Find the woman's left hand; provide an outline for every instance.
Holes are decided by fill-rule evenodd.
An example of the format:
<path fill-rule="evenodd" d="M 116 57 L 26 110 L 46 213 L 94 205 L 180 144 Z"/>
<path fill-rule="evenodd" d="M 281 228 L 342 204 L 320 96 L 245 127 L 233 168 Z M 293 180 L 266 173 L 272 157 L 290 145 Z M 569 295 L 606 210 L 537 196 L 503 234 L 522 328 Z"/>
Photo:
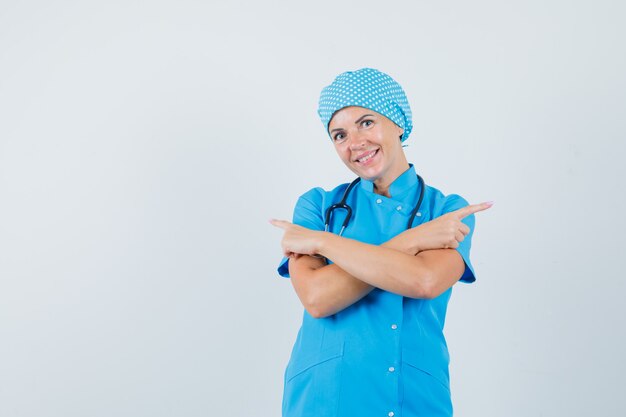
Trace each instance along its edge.
<path fill-rule="evenodd" d="M 493 205 L 492 201 L 483 203 L 466 206 L 438 217 L 422 224 L 403 233 L 411 237 L 415 253 L 427 250 L 436 249 L 456 249 L 470 232 L 470 228 L 461 221 L 466 217 L 489 208 Z"/>
<path fill-rule="evenodd" d="M 273 225 L 284 230 L 284 234 L 281 244 L 283 250 L 284 256 L 297 258 L 302 255 L 315 255 L 318 253 L 323 232 L 312 230 L 292 223 L 284 220 L 271 219 L 269 222 Z"/>

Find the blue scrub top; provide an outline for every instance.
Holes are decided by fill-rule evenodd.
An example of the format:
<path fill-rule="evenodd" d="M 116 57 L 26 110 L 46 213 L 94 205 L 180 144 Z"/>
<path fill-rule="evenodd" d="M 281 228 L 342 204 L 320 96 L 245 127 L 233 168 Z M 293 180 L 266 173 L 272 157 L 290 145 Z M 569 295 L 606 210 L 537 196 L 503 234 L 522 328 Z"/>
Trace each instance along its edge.
<path fill-rule="evenodd" d="M 346 416 L 375 417 L 452 416 L 448 374 L 449 355 L 443 332 L 446 310 L 452 288 L 433 299 L 415 299 L 374 288 L 367 296 L 332 316 L 317 319 L 305 312 L 285 373 L 282 412 L 284 417 L 341 417 Z M 378 246 L 405 230 L 409 217 L 419 197 L 419 182 L 411 163 L 409 168 L 390 185 L 390 198 L 375 194 L 373 182 L 363 180 L 349 193 L 348 202 L 354 212 L 343 236 Z M 302 195 L 295 206 L 293 223 L 315 230 L 324 230 L 324 213 L 329 206 L 340 201 L 348 184 L 343 184 L 330 191 L 314 188 Z M 438 190 L 426 184 L 423 202 L 412 227 L 468 205 L 467 201 L 458 195 L 445 196 Z M 462 221 L 470 227 L 470 232 L 457 249 L 465 261 L 465 269 L 461 281 L 472 283 L 475 278 L 469 255 L 475 220 L 471 214 Z M 344 219 L 345 210 L 334 210 L 330 231 L 337 233 Z M 278 268 L 279 275 L 289 278 L 288 258 L 283 258 Z"/>

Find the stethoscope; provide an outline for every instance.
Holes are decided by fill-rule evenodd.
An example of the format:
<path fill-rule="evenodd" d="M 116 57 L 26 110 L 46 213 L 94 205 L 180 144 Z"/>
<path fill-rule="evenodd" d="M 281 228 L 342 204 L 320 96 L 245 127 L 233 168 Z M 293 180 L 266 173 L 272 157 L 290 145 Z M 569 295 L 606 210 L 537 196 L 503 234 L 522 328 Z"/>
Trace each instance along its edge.
<path fill-rule="evenodd" d="M 330 231 L 330 224 L 332 212 L 337 209 L 341 209 L 346 210 L 347 213 L 338 236 L 342 236 L 342 235 L 352 216 L 352 209 L 346 202 L 349 194 L 356 184 L 360 182 L 361 178 L 357 177 L 346 189 L 340 202 L 332 205 L 325 211 L 325 230 L 326 232 Z M 407 230 L 410 229 L 423 200 L 425 185 L 424 181 L 420 175 L 416 173 L 420 188 L 420 193 L 418 201 L 410 216 L 407 226 Z"/>

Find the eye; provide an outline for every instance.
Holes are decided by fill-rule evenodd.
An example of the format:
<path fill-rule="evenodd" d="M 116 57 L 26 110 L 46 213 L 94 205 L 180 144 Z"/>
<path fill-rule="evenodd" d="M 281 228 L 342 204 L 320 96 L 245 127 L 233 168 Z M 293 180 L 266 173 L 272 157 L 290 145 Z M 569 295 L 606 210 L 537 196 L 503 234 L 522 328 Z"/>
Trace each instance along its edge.
<path fill-rule="evenodd" d="M 339 132 L 340 133 L 335 134 L 333 138 L 334 138 L 335 141 L 340 141 L 344 139 L 345 137 L 343 133 Z"/>
<path fill-rule="evenodd" d="M 372 126 L 370 125 L 373 124 L 373 120 L 366 119 L 361 122 L 361 125 L 365 126 L 366 127 Z"/>

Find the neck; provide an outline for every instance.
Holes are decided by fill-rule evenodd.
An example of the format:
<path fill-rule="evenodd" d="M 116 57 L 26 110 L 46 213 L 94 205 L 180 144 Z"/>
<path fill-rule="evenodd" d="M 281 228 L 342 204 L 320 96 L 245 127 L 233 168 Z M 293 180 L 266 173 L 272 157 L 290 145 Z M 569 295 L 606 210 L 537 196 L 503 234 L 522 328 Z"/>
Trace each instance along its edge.
<path fill-rule="evenodd" d="M 389 190 L 390 183 L 385 186 L 381 186 L 375 183 L 374 186 L 374 193 L 388 197 L 391 197 Z"/>
<path fill-rule="evenodd" d="M 410 168 L 408 162 L 404 159 L 403 163 L 398 165 L 396 169 L 388 175 L 383 178 L 379 178 L 374 181 L 374 193 L 388 197 L 391 197 L 389 190 L 392 183 L 403 173 Z"/>

